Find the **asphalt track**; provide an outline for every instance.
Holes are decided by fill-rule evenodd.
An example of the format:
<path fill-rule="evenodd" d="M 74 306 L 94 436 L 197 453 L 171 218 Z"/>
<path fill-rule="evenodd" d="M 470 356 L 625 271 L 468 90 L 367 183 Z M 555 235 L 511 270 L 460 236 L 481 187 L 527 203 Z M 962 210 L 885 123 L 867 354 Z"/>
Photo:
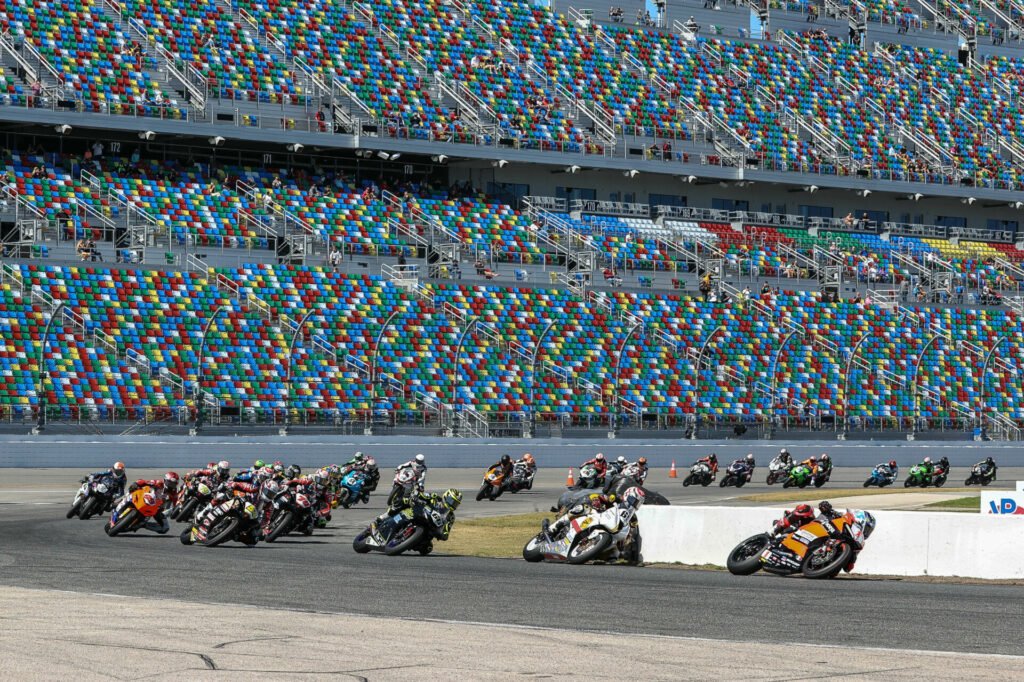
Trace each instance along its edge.
<path fill-rule="evenodd" d="M 112 539 L 102 534 L 102 520 L 81 521 L 64 519 L 76 472 L 7 472 L 0 477 L 0 585 L 271 607 L 402 618 L 435 619 L 758 642 L 790 642 L 997 654 L 1024 655 L 1024 587 L 1007 585 L 846 578 L 824 582 L 759 575 L 742 579 L 723 572 L 650 567 L 594 566 L 574 567 L 443 555 L 443 544 L 431 557 L 358 555 L 351 550 L 351 539 L 382 507 L 382 495 L 373 497 L 370 505 L 336 513 L 330 527 L 310 537 L 295 537 L 250 549 L 235 545 L 211 549 L 181 546 L 174 531 L 162 537 L 147 533 Z M 546 509 L 562 487 L 550 471 L 533 491 L 487 503 L 466 500 L 462 516 Z M 661 476 L 649 482 L 676 502 L 715 501 L 726 493 L 716 488 L 686 490 Z M 478 472 L 432 470 L 431 486 L 476 485 Z M 863 479 L 861 471 L 837 472 L 836 485 Z M 767 489 L 763 484 L 750 487 L 753 493 Z"/>

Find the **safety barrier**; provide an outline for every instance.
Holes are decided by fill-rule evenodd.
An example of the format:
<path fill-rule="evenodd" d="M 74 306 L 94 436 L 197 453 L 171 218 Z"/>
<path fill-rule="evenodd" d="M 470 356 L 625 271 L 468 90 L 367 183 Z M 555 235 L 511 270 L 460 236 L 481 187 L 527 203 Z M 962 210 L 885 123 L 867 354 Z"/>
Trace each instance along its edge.
<path fill-rule="evenodd" d="M 872 511 L 869 498 L 864 499 L 877 522 L 876 528 L 857 562 L 854 572 L 858 574 L 910 576 L 951 576 L 993 579 L 1024 579 L 1024 518 L 1011 516 L 995 517 L 971 513 Z M 643 542 L 643 557 L 646 562 L 725 565 L 729 552 L 745 538 L 769 530 L 773 520 L 781 516 L 782 508 L 754 507 L 715 507 L 647 506 L 640 510 L 639 519 Z"/>

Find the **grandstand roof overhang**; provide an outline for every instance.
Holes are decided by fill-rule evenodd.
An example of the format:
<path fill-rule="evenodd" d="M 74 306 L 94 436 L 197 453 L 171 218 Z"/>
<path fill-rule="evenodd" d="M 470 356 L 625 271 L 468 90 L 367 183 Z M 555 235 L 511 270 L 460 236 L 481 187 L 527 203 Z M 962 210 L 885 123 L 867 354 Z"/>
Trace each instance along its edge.
<path fill-rule="evenodd" d="M 739 167 L 615 157 L 465 144 L 348 134 L 335 134 L 159 119 L 11 107 L 0 109 L 0 122 L 52 126 L 63 124 L 71 125 L 75 136 L 88 132 L 90 136 L 101 131 L 140 132 L 146 131 L 183 138 L 195 138 L 198 144 L 208 144 L 207 139 L 218 135 L 233 143 L 246 142 L 288 145 L 298 143 L 310 148 L 384 151 L 426 156 L 445 154 L 453 159 L 488 161 L 503 159 L 518 165 L 537 165 L 555 169 L 575 164 L 587 168 L 622 171 L 635 170 L 660 176 L 695 177 L 724 181 L 752 181 L 795 187 L 809 187 L 860 190 L 898 194 L 984 199 L 1007 202 L 1024 201 L 1024 192 L 949 184 L 945 185 L 807 173 L 770 171 Z"/>

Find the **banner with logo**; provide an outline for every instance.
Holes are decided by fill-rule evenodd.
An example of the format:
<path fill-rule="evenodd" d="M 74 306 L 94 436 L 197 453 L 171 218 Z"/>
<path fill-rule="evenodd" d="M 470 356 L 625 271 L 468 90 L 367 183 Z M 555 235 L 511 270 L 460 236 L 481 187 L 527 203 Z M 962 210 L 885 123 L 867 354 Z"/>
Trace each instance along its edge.
<path fill-rule="evenodd" d="M 1018 491 L 982 491 L 980 497 L 980 510 L 982 514 L 999 515 L 1019 515 L 1024 516 L 1024 491 L 1019 490 L 1020 486 L 1018 483 Z"/>

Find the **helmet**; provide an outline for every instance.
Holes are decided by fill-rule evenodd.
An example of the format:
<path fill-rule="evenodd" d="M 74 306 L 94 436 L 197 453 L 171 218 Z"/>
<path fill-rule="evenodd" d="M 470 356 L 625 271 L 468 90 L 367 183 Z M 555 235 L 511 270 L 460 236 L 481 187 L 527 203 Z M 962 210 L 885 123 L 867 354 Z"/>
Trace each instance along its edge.
<path fill-rule="evenodd" d="M 216 462 L 212 462 L 212 461 L 208 463 L 206 467 L 208 469 L 215 469 L 216 467 Z"/>
<path fill-rule="evenodd" d="M 876 521 L 873 515 L 869 512 L 864 511 L 864 519 L 863 530 L 865 539 L 867 539 L 872 533 L 876 525 Z"/>
<path fill-rule="evenodd" d="M 712 462 L 717 462 L 717 457 L 716 453 L 711 453 L 709 456 L 709 460 Z"/>
<path fill-rule="evenodd" d="M 748 453 L 748 454 L 745 459 L 749 462 L 754 462 L 754 457 L 753 453 Z"/>
<path fill-rule="evenodd" d="M 646 457 L 640 457 L 637 461 L 637 463 L 645 467 L 647 462 Z"/>
<path fill-rule="evenodd" d="M 272 479 L 275 475 L 275 471 L 273 467 L 269 466 L 265 466 L 259 470 L 258 475 L 263 479 Z"/>
<path fill-rule="evenodd" d="M 809 460 L 811 463 L 815 463 L 817 462 L 817 458 L 816 457 L 812 455 L 809 459 Z"/>
<path fill-rule="evenodd" d="M 783 448 L 781 449 L 780 450 L 780 455 L 788 455 L 790 454 L 788 450 L 789 449 Z"/>
<path fill-rule="evenodd" d="M 616 462 L 621 464 L 625 464 L 627 461 L 625 457 L 621 455 L 617 457 Z"/>
<path fill-rule="evenodd" d="M 292 464 L 284 471 L 286 478 L 293 479 L 301 475 L 301 469 L 298 465 Z"/>
<path fill-rule="evenodd" d="M 319 469 L 313 474 L 312 478 L 314 483 L 319 486 L 325 486 L 329 481 L 329 473 L 324 469 Z"/>
<path fill-rule="evenodd" d="M 507 454 L 503 454 L 500 459 L 500 463 L 503 464 L 509 464 L 511 461 L 511 457 Z"/>
<path fill-rule="evenodd" d="M 990 464 L 994 464 L 994 461 L 992 456 L 988 456 L 986 460 L 987 463 Z"/>
<path fill-rule="evenodd" d="M 179 477 L 176 472 L 170 471 L 165 474 L 164 480 L 166 488 L 172 490 L 176 489 L 179 481 Z"/>
<path fill-rule="evenodd" d="M 284 467 L 281 461 L 275 461 L 272 467 L 274 474 L 280 474 L 284 473 Z"/>
<path fill-rule="evenodd" d="M 799 516 L 804 517 L 812 517 L 813 513 L 812 508 L 807 504 L 802 504 L 795 507 L 793 513 Z"/>
<path fill-rule="evenodd" d="M 230 466 L 228 460 L 222 460 L 216 464 L 216 468 L 218 475 L 222 477 L 227 477 L 230 471 Z"/>
<path fill-rule="evenodd" d="M 443 493 L 441 497 L 441 501 L 444 505 L 444 506 L 450 510 L 456 509 L 460 504 L 462 500 L 462 495 L 458 490 L 450 488 Z"/>
<path fill-rule="evenodd" d="M 421 453 L 420 453 L 415 456 L 414 461 L 419 464 L 425 464 L 425 456 Z"/>
<path fill-rule="evenodd" d="M 526 453 L 523 457 L 523 460 L 529 463 L 534 463 L 534 458 L 530 453 Z"/>
<path fill-rule="evenodd" d="M 927 456 L 926 456 L 923 461 L 925 463 L 931 463 L 931 458 Z"/>
<path fill-rule="evenodd" d="M 828 454 L 824 453 L 820 456 L 820 460 L 824 462 L 824 461 L 828 461 L 830 458 Z"/>
<path fill-rule="evenodd" d="M 265 465 L 265 462 L 261 459 L 257 459 L 254 463 L 253 468 L 256 470 L 262 469 Z"/>
<path fill-rule="evenodd" d="M 598 452 L 595 456 L 595 460 L 599 461 L 603 461 L 605 458 L 603 454 L 603 453 Z"/>
<path fill-rule="evenodd" d="M 353 454 L 353 459 L 357 461 L 361 461 L 362 460 L 364 456 L 362 452 L 358 451 Z"/>
<path fill-rule="evenodd" d="M 377 466 L 374 458 L 370 457 L 365 460 L 364 465 L 364 469 L 367 471 L 377 471 Z"/>
<path fill-rule="evenodd" d="M 638 487 L 634 486 L 625 490 L 620 499 L 626 504 L 633 507 L 634 509 L 639 507 L 644 503 L 646 495 L 643 490 Z"/>
<path fill-rule="evenodd" d="M 889 466 L 892 467 L 896 467 L 896 463 L 893 459 L 889 462 Z"/>
<path fill-rule="evenodd" d="M 831 504 L 827 501 L 822 501 L 818 507 L 820 512 L 824 514 L 829 514 L 833 513 L 833 508 Z"/>
<path fill-rule="evenodd" d="M 124 474 L 125 466 L 123 462 L 118 461 L 113 464 L 112 471 L 114 474 L 119 476 Z"/>

